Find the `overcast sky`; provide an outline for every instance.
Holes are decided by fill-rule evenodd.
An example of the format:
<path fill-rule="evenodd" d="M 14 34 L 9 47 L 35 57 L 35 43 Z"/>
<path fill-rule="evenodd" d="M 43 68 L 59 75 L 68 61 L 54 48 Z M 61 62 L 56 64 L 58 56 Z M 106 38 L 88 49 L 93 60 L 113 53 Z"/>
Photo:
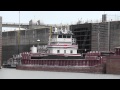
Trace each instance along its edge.
<path fill-rule="evenodd" d="M 64 23 L 62 24 L 70 23 L 82 18 L 82 20 L 98 20 L 96 19 L 100 20 L 101 19 L 101 15 L 104 14 L 104 11 L 20 11 L 21 12 L 20 17 L 21 23 L 27 23 L 32 19 L 41 20 L 45 23 L 48 24 L 57 24 Z M 3 22 L 17 22 L 15 23 L 19 22 L 19 11 L 4 11 L 0 11 L 0 16 L 4 17 L 3 18 Z M 105 13 L 109 15 L 114 15 L 109 17 L 114 17 L 116 15 L 120 16 L 120 11 L 106 11 Z"/>
<path fill-rule="evenodd" d="M 104 11 L 106 12 L 102 11 L 20 11 L 20 22 L 23 23 L 29 23 L 29 22 L 31 19 L 40 20 L 46 24 L 61 24 L 59 23 L 65 24 L 69 24 L 74 23 L 81 19 L 81 17 L 83 21 L 91 20 L 95 21 L 93 20 L 101 20 L 102 13 L 103 15 L 104 13 L 108 14 L 108 18 L 116 19 L 120 19 L 120 17 L 117 16 L 120 16 L 120 11 Z M 2 16 L 3 20 L 3 22 L 8 22 L 19 23 L 19 11 L 0 11 L 0 16 Z M 114 16 L 116 15 L 117 17 Z"/>

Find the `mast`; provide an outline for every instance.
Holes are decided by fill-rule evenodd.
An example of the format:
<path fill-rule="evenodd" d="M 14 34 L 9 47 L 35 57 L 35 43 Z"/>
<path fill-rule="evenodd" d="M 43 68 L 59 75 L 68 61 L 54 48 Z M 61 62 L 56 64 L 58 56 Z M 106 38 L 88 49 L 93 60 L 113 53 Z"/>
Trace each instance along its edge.
<path fill-rule="evenodd" d="M 18 37 L 18 55 L 20 52 L 20 10 L 19 12 L 19 24 Z"/>
<path fill-rule="evenodd" d="M 52 35 L 52 26 L 50 26 L 50 30 L 49 39 L 49 44 L 50 46 Z"/>
<path fill-rule="evenodd" d="M 108 21 L 108 51 L 110 51 L 110 21 Z"/>
<path fill-rule="evenodd" d="M 100 27 L 99 29 L 100 25 L 99 27 L 100 24 L 98 22 L 98 52 L 100 49 L 100 29 L 99 31 Z"/>

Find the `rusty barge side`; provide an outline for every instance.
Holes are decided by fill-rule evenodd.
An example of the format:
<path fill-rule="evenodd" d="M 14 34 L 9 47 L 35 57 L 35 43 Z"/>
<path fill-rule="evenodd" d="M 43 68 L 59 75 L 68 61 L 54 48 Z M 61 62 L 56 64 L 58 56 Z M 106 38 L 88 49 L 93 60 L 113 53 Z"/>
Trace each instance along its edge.
<path fill-rule="evenodd" d="M 20 70 L 27 70 L 40 71 L 48 71 L 61 72 L 70 72 L 83 73 L 100 73 L 102 74 L 106 73 L 105 68 L 104 70 L 105 66 L 103 63 L 102 65 L 100 65 L 92 67 L 77 67 L 67 66 L 63 67 L 57 66 L 41 66 L 27 65 L 19 65 L 15 68 L 17 69 Z"/>
<path fill-rule="evenodd" d="M 34 70 L 49 71 L 56 71 L 60 72 L 58 71 L 67 72 L 80 72 L 95 73 L 105 73 L 104 67 L 105 67 L 104 63 L 106 62 L 106 57 L 104 56 L 100 57 L 100 53 L 96 52 L 92 53 L 87 53 L 84 59 L 69 59 L 71 58 L 67 59 L 42 59 L 44 58 L 38 59 L 33 59 L 32 56 L 36 56 L 31 54 L 27 52 L 25 53 L 23 53 L 22 56 L 21 64 L 19 65 L 17 65 L 16 69 L 25 70 Z M 67 56 L 66 58 L 68 58 Z"/>

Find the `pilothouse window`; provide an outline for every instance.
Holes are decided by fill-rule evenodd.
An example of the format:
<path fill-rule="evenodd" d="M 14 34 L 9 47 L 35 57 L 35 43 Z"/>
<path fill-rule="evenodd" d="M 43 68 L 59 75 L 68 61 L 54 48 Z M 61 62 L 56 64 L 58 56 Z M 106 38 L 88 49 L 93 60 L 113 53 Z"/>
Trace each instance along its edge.
<path fill-rule="evenodd" d="M 66 50 L 64 50 L 64 54 L 66 54 Z"/>
<path fill-rule="evenodd" d="M 73 51 L 73 50 L 71 50 L 70 52 L 72 55 Z"/>
<path fill-rule="evenodd" d="M 59 35 L 58 38 L 62 38 L 62 35 Z"/>
<path fill-rule="evenodd" d="M 66 35 L 63 35 L 63 38 L 66 38 Z"/>
<path fill-rule="evenodd" d="M 71 36 L 69 35 L 67 35 L 67 38 L 71 38 Z"/>
<path fill-rule="evenodd" d="M 57 53 L 60 53 L 60 50 L 57 50 Z"/>

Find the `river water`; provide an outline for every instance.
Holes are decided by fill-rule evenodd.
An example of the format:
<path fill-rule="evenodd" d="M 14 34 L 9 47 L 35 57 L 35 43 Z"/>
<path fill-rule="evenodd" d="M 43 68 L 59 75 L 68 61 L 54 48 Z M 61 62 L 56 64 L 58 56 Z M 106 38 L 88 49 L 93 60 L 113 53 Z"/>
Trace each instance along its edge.
<path fill-rule="evenodd" d="M 120 75 L 115 75 L 107 74 L 109 75 L 103 74 L 95 74 L 81 73 L 77 73 L 63 72 L 54 72 L 40 71 L 26 71 L 22 70 L 10 69 L 9 69 L 4 68 L 0 69 L 0 79 L 120 79 Z"/>

